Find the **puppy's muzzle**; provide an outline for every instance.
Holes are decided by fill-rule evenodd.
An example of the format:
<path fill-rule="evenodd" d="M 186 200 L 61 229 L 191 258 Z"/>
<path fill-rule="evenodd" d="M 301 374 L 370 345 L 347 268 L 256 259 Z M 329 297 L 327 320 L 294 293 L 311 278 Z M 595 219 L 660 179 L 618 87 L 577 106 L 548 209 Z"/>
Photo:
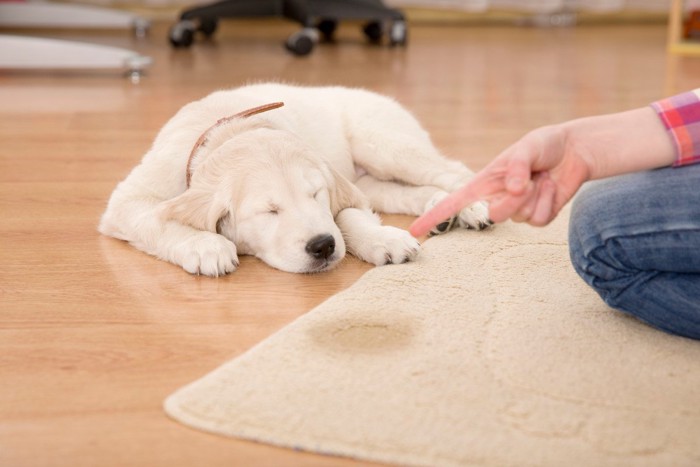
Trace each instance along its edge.
<path fill-rule="evenodd" d="M 308 254 L 317 259 L 327 259 L 334 253 L 336 244 L 333 236 L 328 234 L 321 234 L 323 235 L 318 235 L 311 239 L 306 245 L 305 249 Z"/>

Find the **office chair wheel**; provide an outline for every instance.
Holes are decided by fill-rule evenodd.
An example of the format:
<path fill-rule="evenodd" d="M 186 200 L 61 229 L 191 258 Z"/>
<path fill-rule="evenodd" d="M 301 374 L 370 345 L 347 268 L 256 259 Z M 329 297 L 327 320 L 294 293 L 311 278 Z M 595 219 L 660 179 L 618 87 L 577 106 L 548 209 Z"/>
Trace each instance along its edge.
<path fill-rule="evenodd" d="M 194 40 L 194 36 L 196 29 L 195 25 L 192 21 L 186 20 L 181 20 L 170 28 L 169 33 L 169 40 L 172 45 L 177 48 L 187 48 L 191 46 Z"/>
<path fill-rule="evenodd" d="M 285 45 L 287 49 L 296 55 L 301 56 L 307 55 L 312 51 L 315 44 L 319 39 L 316 29 L 307 27 L 291 35 L 286 41 Z"/>
<path fill-rule="evenodd" d="M 389 35 L 390 45 L 394 46 L 398 45 L 405 46 L 407 42 L 407 30 L 406 23 L 400 20 L 392 23 Z"/>
<path fill-rule="evenodd" d="M 333 20 L 329 20 L 325 19 L 327 20 L 322 20 L 317 24 L 317 28 L 321 34 L 321 37 L 324 42 L 332 42 L 334 38 L 334 34 L 337 28 L 337 21 Z"/>
<path fill-rule="evenodd" d="M 383 31 L 382 24 L 377 21 L 373 21 L 368 23 L 363 27 L 363 31 L 365 35 L 371 43 L 380 43 L 383 35 Z"/>
<path fill-rule="evenodd" d="M 218 24 L 217 20 L 212 18 L 201 18 L 200 20 L 199 27 L 196 29 L 201 32 L 205 37 L 210 38 L 215 32 L 217 30 Z"/>

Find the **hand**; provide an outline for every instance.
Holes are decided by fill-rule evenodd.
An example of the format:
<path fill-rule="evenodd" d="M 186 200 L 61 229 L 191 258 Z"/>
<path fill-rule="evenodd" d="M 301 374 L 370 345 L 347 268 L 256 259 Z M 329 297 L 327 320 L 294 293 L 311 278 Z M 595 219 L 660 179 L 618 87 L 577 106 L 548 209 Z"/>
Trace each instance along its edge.
<path fill-rule="evenodd" d="M 489 215 L 492 221 L 501 222 L 509 218 L 517 222 L 526 222 L 538 226 L 546 225 L 553 220 L 561 209 L 573 196 L 584 182 L 590 178 L 591 170 L 591 157 L 588 146 L 572 141 L 564 126 L 548 126 L 532 131 L 502 153 L 481 172 L 488 173 L 502 172 L 501 185 L 489 195 Z"/>
<path fill-rule="evenodd" d="M 489 215 L 492 221 L 500 222 L 509 218 L 539 226 L 549 224 L 585 181 L 667 166 L 677 158 L 676 149 L 659 118 L 650 106 L 618 113 L 584 118 L 533 130 L 504 151 L 466 185 L 446 198 L 433 209 L 416 220 L 410 230 L 415 237 L 425 234 L 435 225 L 452 216 L 465 206 L 480 200 L 489 201 Z"/>
<path fill-rule="evenodd" d="M 501 222 L 509 218 L 539 226 L 548 224 L 589 177 L 590 169 L 585 156 L 585 147 L 576 147 L 568 142 L 563 126 L 551 126 L 534 130 L 504 151 L 466 185 L 446 198 L 433 209 L 416 220 L 409 230 L 415 236 L 423 235 L 435 225 L 452 216 L 465 206 L 480 200 L 489 201 L 489 218 L 495 222 Z"/>

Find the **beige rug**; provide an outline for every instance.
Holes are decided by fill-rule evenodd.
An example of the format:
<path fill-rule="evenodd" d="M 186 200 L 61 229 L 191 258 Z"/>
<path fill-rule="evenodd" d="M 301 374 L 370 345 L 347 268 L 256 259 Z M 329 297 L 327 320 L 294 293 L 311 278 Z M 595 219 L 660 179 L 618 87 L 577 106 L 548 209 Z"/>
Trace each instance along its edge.
<path fill-rule="evenodd" d="M 175 393 L 164 403 L 168 414 L 182 423 L 211 432 L 315 452 L 404 465 L 565 466 L 700 466 L 700 342 L 665 335 L 606 307 L 571 269 L 566 244 L 566 221 L 562 218 L 544 230 L 507 223 L 487 232 L 455 232 L 427 241 L 417 263 L 374 268 L 349 289 L 335 296 L 241 356 Z"/>

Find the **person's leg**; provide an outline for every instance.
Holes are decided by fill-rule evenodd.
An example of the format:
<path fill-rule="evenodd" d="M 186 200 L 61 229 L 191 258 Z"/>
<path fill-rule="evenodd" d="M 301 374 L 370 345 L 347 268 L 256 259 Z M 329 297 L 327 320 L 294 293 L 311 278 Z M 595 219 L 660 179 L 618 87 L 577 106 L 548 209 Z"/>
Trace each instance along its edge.
<path fill-rule="evenodd" d="M 681 168 L 668 168 L 622 176 L 588 183 L 577 196 L 572 206 L 569 234 L 570 253 L 574 267 L 580 276 L 612 307 L 628 313 L 664 331 L 700 340 L 700 164 Z"/>

